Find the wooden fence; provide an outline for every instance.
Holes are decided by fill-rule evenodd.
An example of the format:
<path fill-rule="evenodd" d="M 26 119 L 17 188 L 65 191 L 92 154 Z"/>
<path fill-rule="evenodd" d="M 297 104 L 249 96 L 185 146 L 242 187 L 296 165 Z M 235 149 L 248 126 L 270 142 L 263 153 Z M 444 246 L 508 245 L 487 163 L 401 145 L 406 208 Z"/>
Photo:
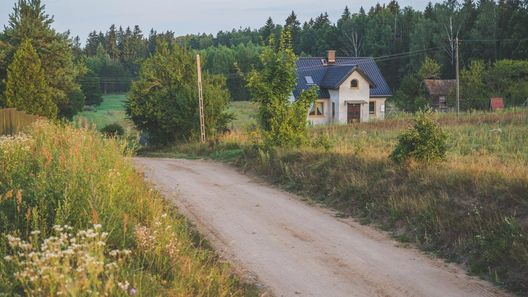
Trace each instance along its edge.
<path fill-rule="evenodd" d="M 22 131 L 23 129 L 39 119 L 44 119 L 44 117 L 26 114 L 25 112 L 16 110 L 15 108 L 9 108 L 5 109 L 0 109 L 0 135 L 13 135 L 18 133 Z"/>

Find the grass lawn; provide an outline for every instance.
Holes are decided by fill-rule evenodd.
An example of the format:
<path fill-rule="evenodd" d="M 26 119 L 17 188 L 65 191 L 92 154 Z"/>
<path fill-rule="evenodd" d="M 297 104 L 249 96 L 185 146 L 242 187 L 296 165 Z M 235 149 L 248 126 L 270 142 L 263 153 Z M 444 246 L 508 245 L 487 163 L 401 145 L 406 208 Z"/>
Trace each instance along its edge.
<path fill-rule="evenodd" d="M 96 111 L 84 111 L 80 113 L 75 117 L 75 121 L 83 120 L 91 125 L 95 125 L 98 130 L 109 124 L 115 123 L 117 122 L 127 129 L 134 130 L 134 126 L 132 122 L 126 118 L 125 109 L 125 103 L 127 99 L 127 94 L 109 94 L 103 96 L 103 101 L 100 105 L 96 107 Z M 228 112 L 233 113 L 235 118 L 229 127 L 234 131 L 243 131 L 249 126 L 256 123 L 257 106 L 251 102 L 247 101 L 233 101 L 230 105 Z"/>
<path fill-rule="evenodd" d="M 96 111 L 84 111 L 80 113 L 76 116 L 75 120 L 83 120 L 87 121 L 90 125 L 95 125 L 98 130 L 109 124 L 116 123 L 120 124 L 127 129 L 133 129 L 133 123 L 126 118 L 125 109 L 125 103 L 127 99 L 127 94 L 109 94 L 103 96 L 103 101 L 100 105 L 96 107 Z"/>

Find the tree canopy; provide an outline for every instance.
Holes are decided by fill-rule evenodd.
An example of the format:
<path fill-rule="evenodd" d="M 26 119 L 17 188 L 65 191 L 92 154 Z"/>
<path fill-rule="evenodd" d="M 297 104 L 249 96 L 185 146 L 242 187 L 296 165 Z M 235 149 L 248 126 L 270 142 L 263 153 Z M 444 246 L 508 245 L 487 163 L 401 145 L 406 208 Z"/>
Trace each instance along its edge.
<path fill-rule="evenodd" d="M 153 143 L 164 144 L 179 140 L 185 140 L 196 138 L 199 134 L 199 117 L 196 62 L 192 53 L 177 45 L 171 46 L 161 42 L 157 47 L 156 52 L 143 63 L 139 73 L 139 79 L 133 83 L 127 106 L 127 114 L 139 129 L 148 133 L 150 139 Z M 223 77 L 206 73 L 203 78 L 203 92 L 205 100 L 205 118 L 206 132 L 209 137 L 213 137 L 224 130 L 231 117 L 226 111 L 229 100 L 229 94 L 225 86 L 225 81 Z"/>
<path fill-rule="evenodd" d="M 45 7 L 40 0 L 19 0 L 15 5 L 13 11 L 9 16 L 9 22 L 1 36 L 0 51 L 4 57 L 2 65 L 9 65 L 14 62 L 15 54 L 28 39 L 36 52 L 40 61 L 45 80 L 46 89 L 49 89 L 49 95 L 54 103 L 58 108 L 58 115 L 64 117 L 70 117 L 82 108 L 84 97 L 81 92 L 77 79 L 84 71 L 83 67 L 75 63 L 73 54 L 72 45 L 67 34 L 57 33 L 51 26 L 53 19 L 46 14 Z M 0 67 L 0 81 L 6 81 L 8 67 Z M 0 93 L 6 92 L 0 83 Z"/>
<path fill-rule="evenodd" d="M 273 38 L 270 39 L 269 46 L 264 49 L 260 57 L 260 61 L 263 66 L 260 71 L 253 70 L 249 76 L 248 85 L 251 92 L 253 100 L 259 104 L 259 120 L 267 144 L 280 146 L 299 145 L 305 140 L 308 110 L 310 106 L 317 97 L 315 89 L 303 92 L 296 101 L 291 102 L 290 97 L 296 84 L 296 64 L 297 58 L 292 48 L 291 39 L 291 34 L 289 30 L 284 30 L 281 36 L 280 42 L 278 47 L 276 47 Z"/>

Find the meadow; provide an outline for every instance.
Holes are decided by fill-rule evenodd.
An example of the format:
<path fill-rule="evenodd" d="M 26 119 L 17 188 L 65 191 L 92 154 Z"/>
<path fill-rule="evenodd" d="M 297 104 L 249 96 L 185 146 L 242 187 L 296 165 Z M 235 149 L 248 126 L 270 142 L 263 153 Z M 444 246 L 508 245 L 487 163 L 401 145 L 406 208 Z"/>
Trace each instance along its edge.
<path fill-rule="evenodd" d="M 234 275 L 230 266 L 219 259 L 206 242 L 136 171 L 130 161 L 133 154 L 125 141 L 104 137 L 94 130 L 38 121 L 22 135 L 0 138 L 0 244 L 0 296 L 246 296 L 257 296 L 257 289 L 242 282 Z"/>
<path fill-rule="evenodd" d="M 403 115 L 384 121 L 341 126 L 310 127 L 308 143 L 298 148 L 277 148 L 266 151 L 261 144 L 257 133 L 241 129 L 207 144 L 185 144 L 154 151 L 157 156 L 203 156 L 227 162 L 266 177 L 271 181 L 289 190 L 303 195 L 336 210 L 339 216 L 354 216 L 363 223 L 369 223 L 388 231 L 400 241 L 413 243 L 428 252 L 465 265 L 470 273 L 481 276 L 516 292 L 528 292 L 528 109 L 519 109 L 496 113 L 478 112 L 461 114 L 435 114 L 434 118 L 448 134 L 448 153 L 446 161 L 439 164 L 426 165 L 415 162 L 399 165 L 388 159 L 397 142 L 397 136 L 410 125 L 413 116 Z"/>
<path fill-rule="evenodd" d="M 103 96 L 103 101 L 100 105 L 93 108 L 95 110 L 86 110 L 75 116 L 75 121 L 84 121 L 94 126 L 99 130 L 109 124 L 117 123 L 130 131 L 134 129 L 133 123 L 126 118 L 125 109 L 125 105 L 128 95 L 119 93 L 120 94 L 109 94 Z"/>

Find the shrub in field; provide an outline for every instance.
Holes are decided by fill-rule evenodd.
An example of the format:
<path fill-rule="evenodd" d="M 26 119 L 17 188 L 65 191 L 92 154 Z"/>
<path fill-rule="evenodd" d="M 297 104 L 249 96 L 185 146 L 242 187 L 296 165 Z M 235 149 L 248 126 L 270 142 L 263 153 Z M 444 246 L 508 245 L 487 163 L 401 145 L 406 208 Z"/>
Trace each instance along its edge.
<path fill-rule="evenodd" d="M 107 136 L 113 137 L 118 136 L 122 136 L 125 134 L 125 130 L 124 129 L 119 123 L 113 123 L 107 125 L 100 130 L 100 132 Z"/>
<path fill-rule="evenodd" d="M 427 163 L 433 163 L 445 159 L 447 150 L 447 136 L 439 126 L 433 119 L 430 111 L 422 111 L 424 112 L 419 112 L 413 122 L 413 125 L 398 137 L 398 144 L 390 156 L 393 161 L 400 163 L 410 159 Z"/>

